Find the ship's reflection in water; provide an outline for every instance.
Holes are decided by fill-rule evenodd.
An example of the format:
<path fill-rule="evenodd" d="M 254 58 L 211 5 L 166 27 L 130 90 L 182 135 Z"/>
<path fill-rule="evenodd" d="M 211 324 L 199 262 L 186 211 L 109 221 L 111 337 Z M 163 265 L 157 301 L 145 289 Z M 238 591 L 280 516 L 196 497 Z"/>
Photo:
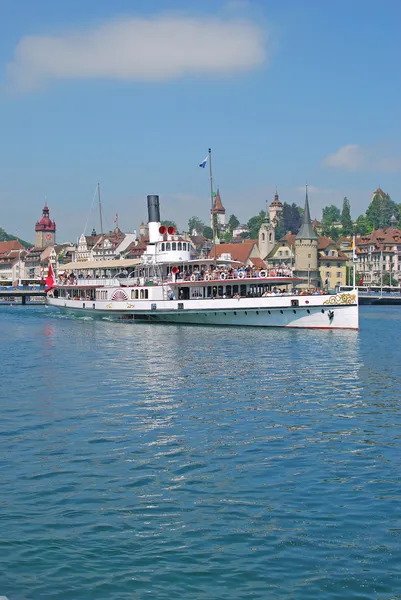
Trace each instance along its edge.
<path fill-rule="evenodd" d="M 3 368 L 3 389 L 18 402 L 3 402 L 1 507 L 8 526 L 4 536 L 8 551 L 1 556 L 7 597 L 98 598 L 158 597 L 255 599 L 278 598 L 390 598 L 397 585 L 396 573 L 400 562 L 398 489 L 401 464 L 399 433 L 400 348 L 392 342 L 401 319 L 380 310 L 361 317 L 361 332 L 242 329 L 123 323 L 71 318 L 37 308 L 35 312 L 3 319 L 3 336 L 14 336 L 14 344 L 0 350 Z M 17 349 L 23 342 L 28 351 L 22 354 Z"/>

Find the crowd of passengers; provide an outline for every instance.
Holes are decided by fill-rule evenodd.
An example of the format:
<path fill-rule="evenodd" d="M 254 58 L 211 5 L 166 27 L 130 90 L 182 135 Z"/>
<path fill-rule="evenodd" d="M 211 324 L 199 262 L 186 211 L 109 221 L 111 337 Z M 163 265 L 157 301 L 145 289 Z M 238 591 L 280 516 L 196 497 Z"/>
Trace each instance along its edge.
<path fill-rule="evenodd" d="M 257 289 L 248 291 L 243 297 L 251 298 L 258 297 L 283 296 L 294 296 L 292 295 L 300 296 L 321 295 L 325 295 L 329 294 L 328 290 L 315 288 L 305 289 L 296 289 L 298 288 L 287 289 L 275 287 L 270 290 L 265 290 L 263 293 Z M 216 289 L 209 295 L 208 299 L 221 298 L 231 298 L 238 299 L 242 296 L 237 292 L 231 295 L 228 290 L 220 290 Z M 170 295 L 170 299 L 175 299 L 173 291 Z M 179 299 L 183 298 L 182 289 L 179 295 Z M 197 299 L 195 295 L 192 299 Z"/>
<path fill-rule="evenodd" d="M 206 270 L 197 268 L 192 271 L 187 270 L 176 273 L 176 280 L 191 281 L 219 280 L 232 279 L 276 277 L 292 277 L 292 270 L 286 267 L 278 267 L 280 268 L 270 270 L 248 266 L 244 267 L 223 267 L 225 268 L 211 266 Z M 171 281 L 172 274 L 170 273 L 168 277 Z"/>

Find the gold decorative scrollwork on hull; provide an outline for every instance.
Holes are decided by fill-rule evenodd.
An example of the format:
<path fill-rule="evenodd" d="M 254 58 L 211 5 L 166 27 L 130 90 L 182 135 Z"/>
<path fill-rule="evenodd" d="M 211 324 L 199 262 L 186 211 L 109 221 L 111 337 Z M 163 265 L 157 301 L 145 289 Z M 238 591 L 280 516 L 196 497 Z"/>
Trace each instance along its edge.
<path fill-rule="evenodd" d="M 112 308 L 112 304 L 110 303 L 108 303 L 107 305 L 106 303 L 106 307 L 107 309 L 111 309 Z"/>
<path fill-rule="evenodd" d="M 135 304 L 127 303 L 127 308 L 130 309 L 134 308 L 135 306 Z"/>
<path fill-rule="evenodd" d="M 344 293 L 340 293 L 334 296 L 331 296 L 323 302 L 323 305 L 348 305 L 355 304 L 356 302 L 356 294 Z"/>

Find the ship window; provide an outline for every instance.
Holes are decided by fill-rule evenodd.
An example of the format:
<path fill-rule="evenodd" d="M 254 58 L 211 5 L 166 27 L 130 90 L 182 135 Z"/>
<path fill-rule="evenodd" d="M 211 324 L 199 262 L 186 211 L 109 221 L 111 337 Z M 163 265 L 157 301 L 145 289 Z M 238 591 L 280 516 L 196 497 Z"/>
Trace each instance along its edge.
<path fill-rule="evenodd" d="M 135 290 L 135 299 L 138 299 L 139 297 L 139 290 Z"/>
<path fill-rule="evenodd" d="M 166 243 L 166 251 L 170 251 L 171 248 L 170 245 L 171 247 L 170 243 Z"/>
<path fill-rule="evenodd" d="M 164 241 L 161 245 L 161 251 L 165 251 L 165 244 Z"/>
<path fill-rule="evenodd" d="M 172 245 L 172 250 L 175 251 L 176 249 L 176 242 L 173 242 Z"/>
<path fill-rule="evenodd" d="M 140 298 L 143 299 L 144 297 L 144 291 L 142 288 L 140 291 Z"/>
<path fill-rule="evenodd" d="M 247 286 L 245 285 L 240 285 L 240 296 L 242 297 L 246 297 L 246 290 Z"/>
<path fill-rule="evenodd" d="M 226 293 L 227 297 L 231 297 L 232 292 L 232 288 L 231 285 L 227 285 L 226 288 Z"/>
<path fill-rule="evenodd" d="M 188 244 L 184 243 L 183 243 L 182 247 L 183 245 L 183 250 L 186 251 L 187 249 L 187 245 Z"/>
<path fill-rule="evenodd" d="M 148 290 L 146 290 L 148 289 L 144 290 L 144 295 L 145 299 L 148 299 Z"/>
<path fill-rule="evenodd" d="M 223 291 L 223 286 L 218 286 L 217 290 L 218 296 L 222 297 L 224 292 Z"/>
<path fill-rule="evenodd" d="M 238 294 L 239 290 L 239 286 L 238 285 L 234 285 L 233 288 L 233 295 L 236 294 Z"/>
<path fill-rule="evenodd" d="M 180 242 L 179 241 L 177 247 L 178 251 L 182 250 L 182 243 Z"/>

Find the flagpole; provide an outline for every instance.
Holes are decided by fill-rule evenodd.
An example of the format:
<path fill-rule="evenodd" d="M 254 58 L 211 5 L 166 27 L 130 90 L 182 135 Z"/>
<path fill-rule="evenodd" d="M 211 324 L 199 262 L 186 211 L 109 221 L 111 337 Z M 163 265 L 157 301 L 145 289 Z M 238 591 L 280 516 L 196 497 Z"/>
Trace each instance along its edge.
<path fill-rule="evenodd" d="M 356 283 L 356 241 L 355 234 L 353 237 L 353 288 L 355 291 Z"/>
<path fill-rule="evenodd" d="M 100 195 L 100 187 L 99 183 L 97 184 L 98 198 L 99 211 L 100 217 L 100 221 L 101 233 L 103 236 L 103 226 L 102 211 Z"/>
<path fill-rule="evenodd" d="M 212 228 L 212 233 L 214 253 L 214 261 L 216 265 L 216 251 L 215 228 L 215 219 L 213 210 L 214 208 L 213 185 L 212 169 L 212 165 L 211 148 L 209 148 L 208 151 L 209 160 L 210 182 L 211 205 Z"/>

